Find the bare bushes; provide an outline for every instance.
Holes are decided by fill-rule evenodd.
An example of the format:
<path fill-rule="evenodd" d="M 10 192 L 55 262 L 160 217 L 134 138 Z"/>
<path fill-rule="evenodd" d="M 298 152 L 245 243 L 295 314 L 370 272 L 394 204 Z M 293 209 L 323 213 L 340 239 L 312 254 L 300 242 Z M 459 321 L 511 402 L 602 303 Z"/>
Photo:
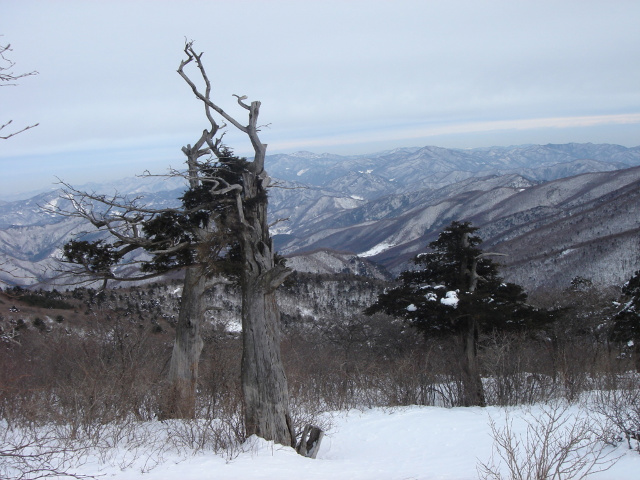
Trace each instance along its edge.
<path fill-rule="evenodd" d="M 158 331 L 136 319 L 104 319 L 75 332 L 58 328 L 45 334 L 33 328 L 22 334 L 22 346 L 9 342 L 0 348 L 4 368 L 0 375 L 0 413 L 7 421 L 70 422 L 79 430 L 129 418 L 142 421 L 156 418 L 172 340 L 170 328 Z M 292 405 L 306 412 L 291 414 L 295 418 L 309 417 L 313 412 L 382 406 L 427 405 L 450 407 L 461 406 L 463 365 L 450 338 L 427 339 L 405 324 L 384 315 L 367 316 L 354 315 L 329 319 L 284 317 L 282 350 L 287 374 Z M 561 350 L 554 347 L 551 337 L 502 334 L 480 337 L 478 357 L 487 401 L 490 405 L 530 404 L 560 397 L 575 399 L 594 386 L 594 380 L 611 369 L 624 370 L 626 365 L 615 359 L 617 352 L 598 346 L 587 348 L 585 338 L 563 340 Z M 233 418 L 242 402 L 239 388 L 241 348 L 239 335 L 211 325 L 204 330 L 205 346 L 201 357 L 196 409 L 198 418 Z M 571 363 L 571 370 L 557 367 Z"/>
<path fill-rule="evenodd" d="M 157 422 L 157 415 L 173 337 L 170 324 L 160 312 L 143 310 L 116 318 L 114 309 L 95 309 L 74 324 L 68 318 L 41 332 L 28 320 L 17 337 L 0 344 L 0 415 L 6 426 L 36 437 L 29 426 L 42 428 L 43 433 L 54 428 L 58 439 L 78 453 L 90 451 L 105 463 L 149 469 L 170 454 L 187 456 L 197 452 L 215 452 L 232 459 L 240 450 L 245 439 L 240 388 L 241 335 L 207 323 L 203 332 L 205 346 L 201 356 L 197 389 L 196 420 Z M 330 428 L 330 411 L 356 408 L 391 407 L 408 405 L 461 406 L 463 365 L 450 338 L 426 338 L 402 322 L 381 314 L 370 317 L 344 314 L 328 316 L 283 315 L 282 353 L 289 384 L 291 416 L 297 433 L 310 423 Z M 611 443 L 626 439 L 636 449 L 634 423 L 640 414 L 632 408 L 640 404 L 634 390 L 622 388 L 630 362 L 615 345 L 610 345 L 593 329 L 581 334 L 561 328 L 534 336 L 505 334 L 480 336 L 478 356 L 488 404 L 513 405 L 547 402 L 555 398 L 580 399 L 585 391 L 596 388 L 601 401 L 598 410 L 607 421 L 600 426 L 600 437 Z M 516 439 L 521 449 L 526 439 Z M 154 328 L 154 321 L 160 321 L 162 328 Z M 126 312 L 136 312 L 135 303 Z"/>
<path fill-rule="evenodd" d="M 135 427 L 139 421 L 153 418 L 157 402 L 157 380 L 161 372 L 165 348 L 163 338 L 152 335 L 150 327 L 120 319 L 93 319 L 81 326 L 69 325 L 46 331 L 27 329 L 22 331 L 18 341 L 0 346 L 0 362 L 4 366 L 0 375 L 0 424 L 3 464 L 8 470 L 0 474 L 1 478 L 31 479 L 65 474 L 79 478 L 73 471 L 90 452 L 104 458 L 109 450 L 126 443 L 132 452 L 149 443 L 149 437 Z"/>
<path fill-rule="evenodd" d="M 218 418 L 207 417 L 192 419 L 166 420 L 161 422 L 166 434 L 166 450 L 186 457 L 201 452 L 212 452 L 222 455 L 228 459 L 235 458 L 241 450 L 245 437 L 243 418 L 241 409 L 239 407 L 234 414 L 227 414 Z"/>
<path fill-rule="evenodd" d="M 20 343 L 12 342 L 0 346 L 0 441 L 0 462 L 5 469 L 0 478 L 29 479 L 58 474 L 74 475 L 74 471 L 88 456 L 123 469 L 134 465 L 143 470 L 151 469 L 168 454 L 188 456 L 203 450 L 234 456 L 245 437 L 239 391 L 239 342 L 235 336 L 220 335 L 209 332 L 207 356 L 202 366 L 198 395 L 198 420 L 156 422 L 171 345 L 171 335 L 155 329 L 149 323 L 130 319 L 91 318 L 82 326 L 70 326 L 45 333 L 32 329 L 21 332 Z"/>
<path fill-rule="evenodd" d="M 606 441 L 612 444 L 616 444 L 625 439 L 629 449 L 634 449 L 640 454 L 640 377 L 635 373 L 628 372 L 623 374 L 609 376 L 602 379 L 607 384 L 601 384 L 599 389 L 595 391 L 590 405 L 594 412 L 600 414 L 603 419 L 602 426 L 603 436 Z"/>
<path fill-rule="evenodd" d="M 463 405 L 464 359 L 459 357 L 453 338 L 425 338 L 406 324 L 384 315 L 368 317 L 355 315 L 320 321 L 287 318 L 283 348 L 292 399 L 299 403 L 314 404 L 316 409 L 333 410 L 382 406 L 426 405 L 454 407 Z M 491 405 L 514 405 L 544 402 L 556 398 L 576 399 L 593 386 L 592 378 L 603 373 L 608 353 L 604 348 L 586 349 L 583 340 L 573 343 L 567 339 L 563 348 L 565 361 L 570 357 L 575 364 L 570 373 L 566 368 L 559 372 L 554 368 L 558 365 L 551 339 L 543 334 L 502 334 L 483 335 L 480 339 L 478 356 L 487 402 Z"/>
<path fill-rule="evenodd" d="M 614 464 L 618 458 L 613 456 L 610 447 L 604 443 L 596 431 L 594 423 L 584 411 L 574 412 L 568 403 L 563 401 L 557 401 L 528 410 L 523 417 L 515 419 L 506 414 L 504 425 L 499 426 L 494 419 L 490 420 L 491 434 L 495 444 L 492 458 L 486 463 L 478 463 L 478 474 L 482 480 L 563 480 L 582 479 L 593 473 L 606 470 Z M 524 422 L 526 427 L 524 433 L 518 433 L 513 420 Z"/>
<path fill-rule="evenodd" d="M 132 468 L 144 472 L 151 470 L 168 459 L 185 459 L 200 452 L 213 452 L 231 460 L 242 450 L 243 432 L 241 411 L 238 411 L 231 422 L 228 418 L 217 419 L 205 418 L 194 420 L 169 420 L 161 422 L 140 422 L 132 419 L 103 425 L 91 435 L 76 435 L 68 425 L 21 425 L 8 429 L 0 425 L 0 477 L 4 480 L 31 480 L 39 478 L 86 478 L 82 473 L 84 464 L 90 461 L 124 470 Z"/>
<path fill-rule="evenodd" d="M 385 316 L 366 317 L 362 314 L 315 324 L 289 325 L 286 332 L 283 350 L 289 384 L 290 397 L 298 405 L 304 404 L 318 411 L 358 408 L 368 408 L 416 400 L 414 375 L 417 369 L 412 361 L 420 361 L 419 356 L 413 357 L 416 342 L 420 341 L 419 337 L 403 334 L 404 325 Z"/>
<path fill-rule="evenodd" d="M 86 458 L 86 448 L 82 445 L 68 441 L 54 425 L 46 428 L 24 425 L 19 428 L 11 428 L 5 421 L 0 421 L 0 478 L 7 480 L 23 480 L 55 477 L 60 478 L 88 478 L 82 475 L 74 473 L 74 469 Z"/>
<path fill-rule="evenodd" d="M 383 406 L 425 405 L 451 407 L 462 406 L 464 365 L 452 338 L 427 339 L 403 322 L 381 314 L 370 317 L 354 315 L 314 323 L 309 320 L 287 318 L 283 348 L 292 399 L 298 404 L 313 405 L 316 410 L 334 410 Z M 488 403 L 494 405 L 513 405 L 545 401 L 563 395 L 558 376 L 554 375 L 548 342 L 523 335 L 500 334 L 481 337 L 479 358 Z"/>
<path fill-rule="evenodd" d="M 554 379 L 552 367 L 548 361 L 549 356 L 547 346 L 544 341 L 530 337 L 525 333 L 516 334 L 494 333 L 484 339 L 479 355 L 483 370 L 485 393 L 488 405 L 509 406 L 547 401 L 558 395 L 557 385 Z"/>
<path fill-rule="evenodd" d="M 42 368 L 48 378 L 41 378 L 41 391 L 52 393 L 52 400 L 43 405 L 42 413 L 48 421 L 69 422 L 81 429 L 89 428 L 93 425 L 120 422 L 131 416 L 139 421 L 153 418 L 157 409 L 158 384 L 162 374 L 163 360 L 168 355 L 160 337 L 155 337 L 149 328 L 141 327 L 126 320 L 114 319 L 97 323 L 81 335 L 68 335 L 62 334 L 48 338 L 47 347 L 34 361 L 42 362 Z"/>
<path fill-rule="evenodd" d="M 196 418 L 209 418 L 234 417 L 242 403 L 240 384 L 240 366 L 242 351 L 241 338 L 237 335 L 228 333 L 221 329 L 211 329 L 203 332 L 204 346 L 200 360 L 198 384 L 196 400 Z"/>
<path fill-rule="evenodd" d="M 240 381 L 241 341 L 238 335 L 230 334 L 221 329 L 214 328 L 204 331 L 204 347 L 201 356 L 196 403 L 196 418 L 189 420 L 168 420 L 162 423 L 171 430 L 170 441 L 175 451 L 196 453 L 202 451 L 212 451 L 233 459 L 246 436 L 244 425 Z"/>

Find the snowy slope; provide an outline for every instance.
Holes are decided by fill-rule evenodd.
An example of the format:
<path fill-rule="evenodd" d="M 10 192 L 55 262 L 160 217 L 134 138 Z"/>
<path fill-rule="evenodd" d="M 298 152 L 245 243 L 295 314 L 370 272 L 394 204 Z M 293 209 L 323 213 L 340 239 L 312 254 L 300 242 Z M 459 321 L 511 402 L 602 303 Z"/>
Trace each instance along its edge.
<path fill-rule="evenodd" d="M 406 407 L 394 409 L 374 409 L 366 411 L 338 412 L 332 415 L 333 426 L 323 440 L 318 458 L 314 460 L 301 457 L 291 449 L 268 443 L 254 437 L 243 447 L 244 451 L 230 461 L 212 454 L 201 454 L 186 459 L 166 454 L 163 463 L 146 473 L 141 473 L 146 460 L 142 460 L 122 471 L 117 467 L 86 463 L 77 473 L 102 475 L 101 478 L 119 480 L 199 480 L 208 479 L 225 480 L 301 478 L 331 480 L 433 480 L 437 479 L 458 480 L 478 479 L 476 466 L 479 460 L 487 462 L 493 451 L 489 425 L 490 417 L 498 424 L 504 423 L 506 410 L 496 407 L 472 408 Z M 636 480 L 640 471 L 640 454 L 628 450 L 623 443 L 616 448 L 606 447 L 611 456 L 622 456 L 612 468 L 589 477 L 595 480 Z M 523 432 L 526 424 L 518 419 L 521 408 L 511 408 L 510 413 L 516 431 Z M 571 414 L 580 414 L 577 407 L 571 407 Z M 535 416 L 537 406 L 531 412 Z"/>

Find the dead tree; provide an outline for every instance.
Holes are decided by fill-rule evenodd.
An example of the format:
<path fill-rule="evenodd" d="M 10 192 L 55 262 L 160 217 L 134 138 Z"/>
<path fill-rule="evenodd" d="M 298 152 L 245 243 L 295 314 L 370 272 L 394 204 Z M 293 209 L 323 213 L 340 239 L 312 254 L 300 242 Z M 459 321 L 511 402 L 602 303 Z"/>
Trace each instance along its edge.
<path fill-rule="evenodd" d="M 296 447 L 296 451 L 301 455 L 306 457 L 315 459 L 319 450 L 324 434 L 323 430 L 315 425 L 307 424 L 302 433 L 300 441 Z"/>
<path fill-rule="evenodd" d="M 197 99 L 203 103 L 207 117 L 212 121 L 212 111 L 216 112 L 223 120 L 248 136 L 254 151 L 253 161 L 246 162 L 238 184 L 224 184 L 212 178 L 212 188 L 227 193 L 233 190 L 237 203 L 237 234 L 241 255 L 242 326 L 243 331 L 242 382 L 246 434 L 258 436 L 281 444 L 294 446 L 295 438 L 289 413 L 288 387 L 280 351 L 280 314 L 276 301 L 276 290 L 289 274 L 289 270 L 276 259 L 267 221 L 267 190 L 270 180 L 264 168 L 264 164 L 267 145 L 260 141 L 258 121 L 260 101 L 245 103 L 246 96 L 236 96 L 238 105 L 248 111 L 248 124 L 244 125 L 228 114 L 211 100 L 211 85 L 202 62 L 202 55 L 195 52 L 191 43 L 187 43 L 184 50 L 186 57 L 180 64 L 178 72 L 191 88 Z M 205 88 L 203 93 L 186 73 L 184 68 L 193 63 L 198 69 Z"/>
<path fill-rule="evenodd" d="M 185 275 L 176 331 L 167 380 L 166 392 L 161 414 L 165 418 L 191 418 L 195 417 L 196 393 L 198 376 L 199 360 L 203 345 L 201 334 L 201 326 L 205 309 L 203 303 L 207 277 L 207 259 L 200 248 L 196 264 L 186 268 Z M 217 130 L 214 123 L 210 131 L 205 130 L 200 139 L 193 148 L 189 145 L 182 149 L 187 158 L 189 185 L 192 191 L 200 186 L 198 167 L 198 159 L 203 155 L 209 153 L 209 149 L 202 149 L 203 144 L 214 136 Z M 199 229 L 198 234 L 200 242 L 210 243 L 206 236 L 212 232 L 205 229 Z"/>
<path fill-rule="evenodd" d="M 210 204 L 198 203 L 190 208 L 148 209 L 136 199 L 80 192 L 65 184 L 63 198 L 71 200 L 72 208 L 65 211 L 56 208 L 54 213 L 81 218 L 109 237 L 112 242 L 96 241 L 71 241 L 64 248 L 67 266 L 62 272 L 89 281 L 102 280 L 104 289 L 109 281 L 139 281 L 163 275 L 172 270 L 185 269 L 185 275 L 175 338 L 160 413 L 161 418 L 193 418 L 195 414 L 196 393 L 199 360 L 202 349 L 201 326 L 205 311 L 203 300 L 205 289 L 217 273 L 216 265 L 224 255 L 227 242 L 218 222 L 218 213 L 213 211 Z M 171 174 L 187 177 L 191 192 L 202 187 L 201 157 L 210 153 L 209 143 L 216 149 L 218 144 L 211 141 L 219 129 L 214 122 L 209 130 L 205 130 L 194 146 L 188 145 L 182 149 L 187 158 L 188 172 Z M 178 225 L 178 235 L 171 236 L 164 228 L 165 224 Z M 130 257 L 137 252 L 146 252 L 152 259 L 142 260 Z M 191 217 L 204 213 L 208 218 L 194 222 Z M 136 273 L 125 275 L 116 273 L 133 269 Z"/>
<path fill-rule="evenodd" d="M 35 71 L 17 74 L 12 71 L 12 69 L 15 65 L 15 63 L 7 57 L 7 52 L 11 52 L 11 44 L 0 46 L 0 86 L 15 86 L 18 79 L 39 74 Z M 5 140 L 25 131 L 38 126 L 38 124 L 29 125 L 19 130 L 9 133 L 2 132 L 12 124 L 13 120 L 9 120 L 0 125 L 0 139 Z"/>

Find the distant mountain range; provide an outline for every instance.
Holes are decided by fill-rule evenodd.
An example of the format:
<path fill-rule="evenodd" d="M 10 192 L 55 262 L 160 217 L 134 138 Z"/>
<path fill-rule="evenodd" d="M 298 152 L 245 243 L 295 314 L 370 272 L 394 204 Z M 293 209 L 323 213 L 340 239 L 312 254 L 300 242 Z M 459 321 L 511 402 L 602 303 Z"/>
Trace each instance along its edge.
<path fill-rule="evenodd" d="M 464 150 L 433 147 L 396 149 L 371 155 L 343 156 L 305 152 L 267 156 L 267 171 L 278 182 L 270 192 L 270 213 L 273 220 L 286 218 L 272 229 L 280 253 L 291 256 L 290 265 L 306 271 L 343 271 L 383 275 L 371 262 L 395 274 L 407 267 L 408 260 L 421 250 L 452 220 L 469 220 L 479 227 L 485 249 L 509 254 L 501 259 L 505 277 L 532 289 L 542 286 L 567 286 L 573 277 L 581 275 L 599 284 L 621 284 L 640 268 L 640 147 L 629 148 L 604 144 L 568 144 L 501 147 Z M 70 201 L 57 192 L 46 192 L 30 199 L 0 204 L 0 279 L 7 283 L 27 284 L 47 280 L 63 242 L 87 228 L 76 219 L 53 216 L 41 210 L 43 205 Z M 129 179 L 107 185 L 92 185 L 81 189 L 144 196 L 144 201 L 155 206 L 175 204 L 184 186 L 177 182 L 157 179 Z"/>

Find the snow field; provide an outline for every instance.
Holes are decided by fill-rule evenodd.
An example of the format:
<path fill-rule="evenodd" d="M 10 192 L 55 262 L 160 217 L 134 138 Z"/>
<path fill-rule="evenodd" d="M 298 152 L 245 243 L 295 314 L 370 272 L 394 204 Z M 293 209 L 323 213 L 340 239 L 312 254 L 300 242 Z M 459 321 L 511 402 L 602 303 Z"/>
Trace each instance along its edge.
<path fill-rule="evenodd" d="M 252 436 L 243 446 L 241 453 L 231 460 L 207 452 L 186 458 L 177 454 L 165 453 L 161 464 L 146 473 L 141 473 L 145 461 L 142 457 L 123 471 L 112 460 L 108 466 L 97 462 L 87 463 L 78 469 L 76 473 L 99 475 L 104 479 L 125 480 L 232 480 L 299 478 L 331 480 L 468 480 L 478 479 L 476 468 L 478 461 L 488 462 L 494 445 L 489 424 L 491 418 L 500 426 L 505 422 L 507 411 L 516 433 L 525 433 L 527 423 L 520 418 L 527 408 L 515 407 L 506 410 L 500 407 L 445 408 L 412 406 L 391 409 L 379 408 L 363 411 L 356 410 L 328 413 L 332 426 L 323 439 L 318 458 L 314 460 L 301 457 L 291 448 L 283 447 Z M 637 480 L 640 476 L 640 454 L 628 449 L 623 441 L 616 447 L 606 447 L 612 457 L 622 456 L 610 470 L 587 477 L 594 480 Z M 569 413 L 576 416 L 582 414 L 577 406 L 571 406 Z M 533 406 L 530 413 L 533 417 L 538 414 L 539 406 Z M 126 451 L 117 452 L 113 457 L 126 456 Z"/>

